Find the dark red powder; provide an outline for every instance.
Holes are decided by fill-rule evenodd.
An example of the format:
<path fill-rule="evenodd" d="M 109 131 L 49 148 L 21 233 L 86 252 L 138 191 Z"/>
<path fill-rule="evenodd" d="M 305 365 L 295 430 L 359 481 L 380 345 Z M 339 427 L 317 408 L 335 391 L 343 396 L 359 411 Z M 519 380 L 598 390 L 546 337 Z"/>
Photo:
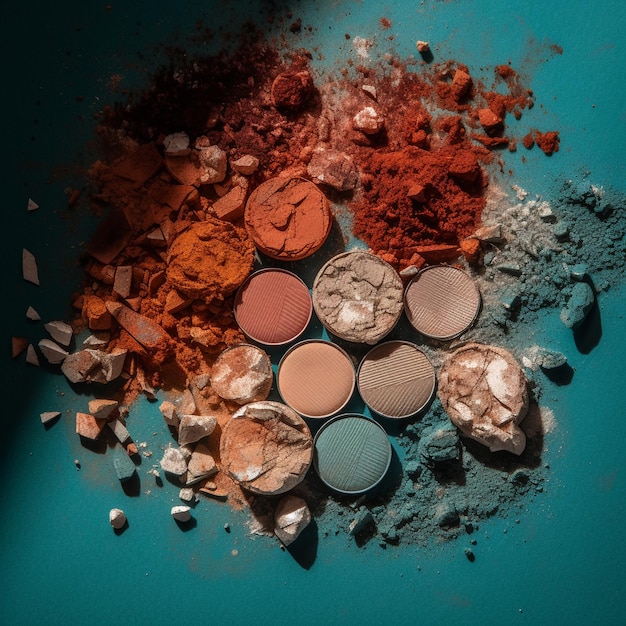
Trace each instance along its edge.
<path fill-rule="evenodd" d="M 376 151 L 364 156 L 361 167 L 366 176 L 363 197 L 351 205 L 354 215 L 353 229 L 356 236 L 362 238 L 377 254 L 398 267 L 408 266 L 422 245 L 447 243 L 458 247 L 459 241 L 473 232 L 478 226 L 485 203 L 483 192 L 487 182 L 477 159 L 488 159 L 487 151 L 467 141 L 459 143 L 447 143 L 432 152 L 408 145 L 399 151 Z M 423 186 L 423 201 L 412 200 L 407 193 L 412 185 Z"/>
<path fill-rule="evenodd" d="M 531 149 L 534 146 L 535 142 L 532 131 L 528 133 L 522 138 L 522 142 L 523 146 L 527 149 Z"/>
<path fill-rule="evenodd" d="M 540 149 L 548 156 L 552 155 L 554 152 L 558 152 L 560 140 L 558 131 L 550 131 L 543 133 L 539 131 L 535 131 L 535 141 Z"/>

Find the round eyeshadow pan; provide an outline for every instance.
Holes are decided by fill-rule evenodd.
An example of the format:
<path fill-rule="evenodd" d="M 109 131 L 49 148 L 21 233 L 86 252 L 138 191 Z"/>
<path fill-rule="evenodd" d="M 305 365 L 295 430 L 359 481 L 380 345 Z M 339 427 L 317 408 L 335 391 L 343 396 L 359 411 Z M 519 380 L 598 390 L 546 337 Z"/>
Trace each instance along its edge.
<path fill-rule="evenodd" d="M 344 414 L 330 420 L 321 426 L 314 439 L 314 451 L 313 462 L 316 473 L 327 486 L 336 491 L 346 494 L 360 494 L 372 489 L 384 478 L 390 466 L 392 454 L 391 445 L 384 429 L 376 422 L 364 416 L 356 414 Z"/>
<path fill-rule="evenodd" d="M 375 255 L 361 250 L 355 250 L 337 255 L 329 260 L 319 271 L 313 283 L 312 294 L 313 307 L 320 321 L 329 332 L 346 341 L 374 345 L 392 330 L 400 318 L 403 308 L 403 288 L 401 279 L 391 265 Z"/>
<path fill-rule="evenodd" d="M 246 203 L 244 214 L 245 227 L 256 247 L 263 253 L 275 259 L 287 261 L 299 260 L 309 256 L 321 248 L 330 233 L 333 217 L 329 202 L 317 185 L 306 179 L 297 177 L 291 178 L 277 177 L 265 181 L 252 192 Z"/>
<path fill-rule="evenodd" d="M 360 363 L 357 375 L 357 384 L 361 397 L 371 410 L 385 417 L 392 418 L 407 418 L 415 415 L 424 409 L 432 397 L 436 382 L 435 370 L 426 355 L 414 344 L 404 341 L 390 341 L 378 345 L 367 353 Z"/>
<path fill-rule="evenodd" d="M 432 339 L 447 340 L 459 336 L 471 326 L 477 318 L 481 305 L 480 293 L 471 277 L 463 271 L 453 267 L 440 265 L 423 269 L 416 275 L 406 288 L 404 298 L 407 317 L 412 326 L 423 335 Z"/>
<path fill-rule="evenodd" d="M 294 340 L 304 332 L 312 316 L 312 303 L 308 288 L 300 278 L 291 272 L 276 268 L 266 268 L 258 271 L 249 276 L 239 289 L 235 298 L 234 309 L 235 318 L 244 333 L 252 340 L 267 345 L 282 345 Z"/>
<path fill-rule="evenodd" d="M 342 410 L 351 398 L 355 387 L 355 372 L 351 359 L 344 350 L 330 342 L 322 340 L 308 340 L 299 343 L 288 350 L 279 363 L 277 374 L 277 382 L 278 390 L 284 402 L 304 417 L 315 418 L 325 418 L 335 414 Z"/>

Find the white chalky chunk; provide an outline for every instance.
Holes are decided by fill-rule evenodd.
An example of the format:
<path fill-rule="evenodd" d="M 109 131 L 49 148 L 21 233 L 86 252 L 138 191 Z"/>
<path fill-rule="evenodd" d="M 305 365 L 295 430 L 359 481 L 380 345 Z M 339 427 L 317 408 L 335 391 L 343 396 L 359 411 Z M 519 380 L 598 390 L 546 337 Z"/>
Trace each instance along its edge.
<path fill-rule="evenodd" d="M 42 353 L 49 363 L 54 364 L 62 363 L 69 354 L 69 353 L 56 343 L 49 339 L 43 339 L 39 341 L 38 345 Z"/>
<path fill-rule="evenodd" d="M 70 343 L 73 336 L 73 331 L 71 326 L 65 322 L 57 320 L 45 324 L 44 327 L 46 330 L 55 341 L 64 346 L 69 346 Z"/>
<path fill-rule="evenodd" d="M 41 412 L 40 417 L 42 424 L 46 424 L 53 421 L 61 415 L 62 414 L 58 411 L 50 411 L 46 412 Z"/>
<path fill-rule="evenodd" d="M 180 132 L 171 134 L 165 137 L 163 143 L 165 154 L 172 156 L 183 156 L 189 153 L 190 149 L 190 143 L 189 136 L 184 132 Z"/>
<path fill-rule="evenodd" d="M 311 521 L 311 514 L 306 502 L 299 497 L 288 495 L 281 499 L 276 509 L 274 518 L 275 524 L 275 534 L 285 546 L 291 544 L 301 533 Z"/>
<path fill-rule="evenodd" d="M 172 448 L 170 447 L 165 449 L 163 456 L 160 462 L 161 468 L 168 473 L 181 476 L 187 471 L 187 460 L 181 450 L 177 448 Z"/>
<path fill-rule="evenodd" d="M 41 316 L 38 313 L 32 306 L 29 306 L 26 312 L 26 317 L 29 319 L 33 321 L 37 321 L 41 320 Z"/>
<path fill-rule="evenodd" d="M 38 356 L 33 345 L 29 344 L 26 354 L 26 362 L 32 365 L 36 366 L 40 365 Z"/>
<path fill-rule="evenodd" d="M 171 508 L 171 515 L 176 521 L 183 522 L 188 522 L 191 518 L 190 507 L 186 505 L 176 505 Z"/>
<path fill-rule="evenodd" d="M 109 513 L 109 521 L 112 527 L 117 530 L 123 528 L 126 523 L 127 519 L 125 513 L 121 509 L 117 508 L 112 508 Z"/>
<path fill-rule="evenodd" d="M 22 252 L 22 260 L 23 278 L 28 281 L 36 285 L 40 285 L 39 281 L 37 263 L 35 257 L 31 252 L 24 248 Z"/>
<path fill-rule="evenodd" d="M 179 424 L 178 441 L 179 445 L 184 445 L 196 442 L 212 433 L 217 423 L 217 418 L 213 416 L 182 415 Z"/>

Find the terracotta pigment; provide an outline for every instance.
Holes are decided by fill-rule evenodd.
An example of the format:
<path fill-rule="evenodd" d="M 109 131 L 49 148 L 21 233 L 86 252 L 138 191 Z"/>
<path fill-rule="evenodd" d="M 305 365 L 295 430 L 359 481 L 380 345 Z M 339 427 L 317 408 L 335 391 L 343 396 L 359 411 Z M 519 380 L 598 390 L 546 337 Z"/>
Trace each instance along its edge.
<path fill-rule="evenodd" d="M 167 269 L 167 277 L 171 284 L 188 297 L 209 302 L 215 298 L 220 300 L 236 290 L 251 272 L 253 261 L 253 247 L 243 231 L 229 223 L 208 216 L 204 221 L 193 223 L 174 240 L 169 249 Z"/>
<path fill-rule="evenodd" d="M 277 495 L 290 490 L 303 480 L 311 464 L 313 451 L 311 434 L 307 425 L 297 413 L 288 407 L 278 402 L 265 401 L 247 404 L 233 414 L 222 430 L 220 445 L 220 455 L 222 467 L 234 480 L 247 490 L 263 495 Z"/>
<path fill-rule="evenodd" d="M 252 192 L 246 204 L 244 218 L 246 227 L 257 248 L 271 258 L 282 260 L 299 260 L 311 255 L 322 246 L 329 234 L 332 222 L 332 214 L 328 200 L 315 184 L 305 179 L 278 177 L 264 182 Z"/>
<path fill-rule="evenodd" d="M 389 341 L 378 345 L 368 352 L 361 362 L 357 374 L 357 384 L 360 395 L 371 410 L 385 417 L 400 419 L 415 416 L 426 408 L 433 396 L 436 380 L 435 371 L 427 356 L 414 344 L 404 341 Z"/>
<path fill-rule="evenodd" d="M 451 266 L 431 266 L 420 271 L 407 286 L 405 293 L 405 308 L 408 320 L 417 331 L 426 337 L 441 340 L 449 340 L 462 334 L 473 324 L 477 317 L 481 306 L 480 293 L 471 277 L 463 271 Z"/>
<path fill-rule="evenodd" d="M 284 402 L 306 418 L 325 418 L 335 414 L 344 408 L 352 396 L 355 386 L 355 370 L 348 354 L 333 343 L 322 340 L 309 340 L 297 344 L 285 353 L 279 364 L 277 375 L 278 390 Z"/>
<path fill-rule="evenodd" d="M 238 324 L 246 335 L 255 341 L 268 345 L 283 345 L 294 340 L 304 332 L 312 316 L 312 304 L 308 289 L 302 280 L 294 274 L 285 270 L 274 268 L 267 268 L 254 273 L 246 280 L 237 293 L 234 305 L 234 314 Z"/>
<path fill-rule="evenodd" d="M 361 251 L 354 251 L 335 256 L 320 269 L 313 284 L 312 295 L 314 309 L 321 322 L 330 332 L 344 340 L 358 343 L 375 344 L 393 329 L 402 313 L 403 305 L 403 287 L 401 279 L 393 268 L 377 256 Z"/>

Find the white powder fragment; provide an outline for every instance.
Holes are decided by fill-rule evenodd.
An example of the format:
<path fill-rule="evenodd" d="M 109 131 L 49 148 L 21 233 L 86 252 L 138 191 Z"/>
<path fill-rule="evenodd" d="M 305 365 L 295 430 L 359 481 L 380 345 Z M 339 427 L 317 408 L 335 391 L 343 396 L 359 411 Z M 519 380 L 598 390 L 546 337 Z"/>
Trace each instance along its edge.
<path fill-rule="evenodd" d="M 506 378 L 506 373 L 508 369 L 508 364 L 504 359 L 498 358 L 494 358 L 490 362 L 486 372 L 486 376 L 487 382 L 492 393 L 500 402 L 507 404 L 510 395 L 510 381 Z"/>
<path fill-rule="evenodd" d="M 358 56 L 362 58 L 369 58 L 369 50 L 374 46 L 372 41 L 359 36 L 355 36 L 352 41 L 353 45 Z"/>
<path fill-rule="evenodd" d="M 33 321 L 37 321 L 41 320 L 41 317 L 37 311 L 31 306 L 29 306 L 26 312 L 26 317 L 29 319 Z"/>
<path fill-rule="evenodd" d="M 527 197 L 528 193 L 526 190 L 525 190 L 520 186 L 516 184 L 515 183 L 512 187 L 512 188 L 515 192 L 516 198 L 521 201 L 522 201 Z"/>
<path fill-rule="evenodd" d="M 370 301 L 345 301 L 340 307 L 340 311 L 338 315 L 338 319 L 343 325 L 350 326 L 357 324 L 369 323 L 373 322 L 374 303 Z"/>
<path fill-rule="evenodd" d="M 38 269 L 35 257 L 31 252 L 24 248 L 22 252 L 22 260 L 23 278 L 28 281 L 36 285 L 39 285 Z"/>
<path fill-rule="evenodd" d="M 605 189 L 601 186 L 591 185 L 591 190 L 595 197 L 599 200 L 603 198 L 605 194 Z"/>
<path fill-rule="evenodd" d="M 539 408 L 542 426 L 543 432 L 544 434 L 551 433 L 555 429 L 557 424 L 555 416 L 553 412 L 550 408 L 544 406 L 540 406 Z"/>
<path fill-rule="evenodd" d="M 40 365 L 39 359 L 33 345 L 29 344 L 26 354 L 26 362 L 32 365 L 36 366 Z"/>

